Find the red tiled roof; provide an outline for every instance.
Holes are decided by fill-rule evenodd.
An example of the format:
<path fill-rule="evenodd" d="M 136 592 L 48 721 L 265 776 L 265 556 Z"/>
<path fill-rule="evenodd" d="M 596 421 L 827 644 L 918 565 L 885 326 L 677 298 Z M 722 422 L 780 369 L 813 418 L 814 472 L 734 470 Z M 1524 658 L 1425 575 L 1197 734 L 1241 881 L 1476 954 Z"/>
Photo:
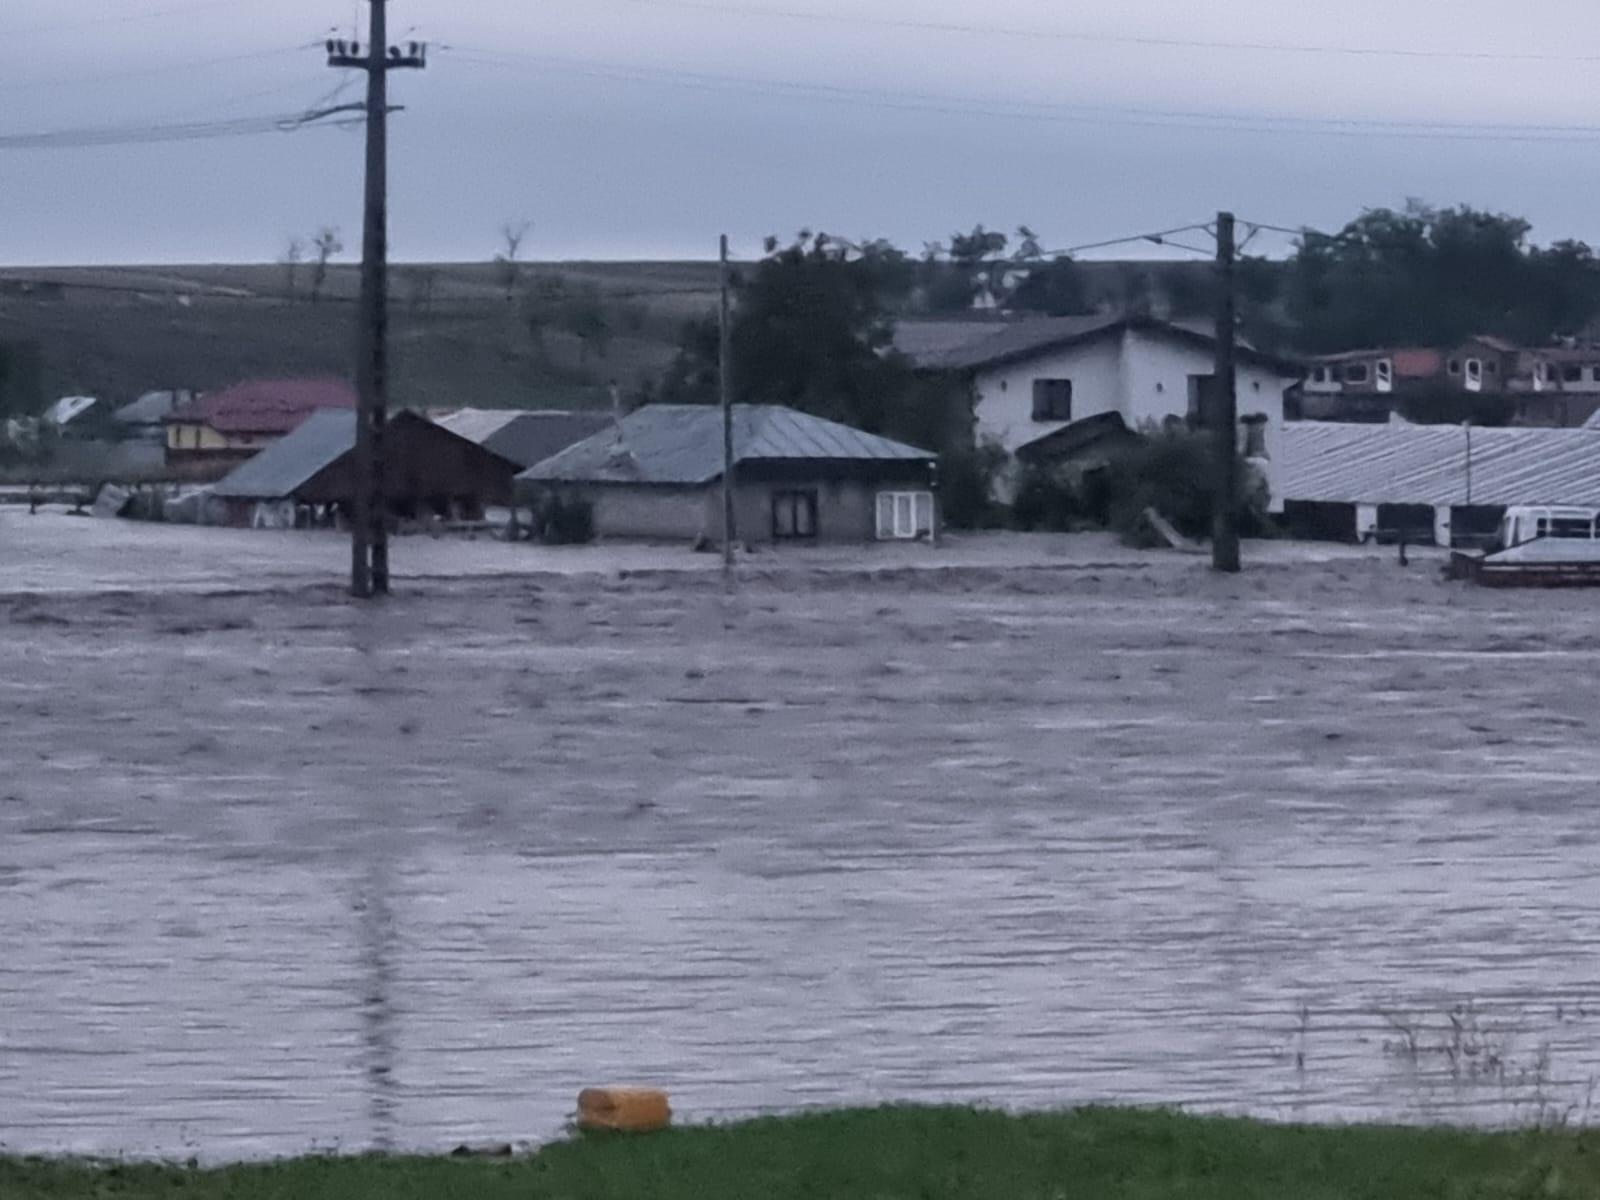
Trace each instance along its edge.
<path fill-rule="evenodd" d="M 1429 378 L 1442 373 L 1444 365 L 1443 355 L 1436 350 L 1424 349 L 1397 349 L 1392 356 L 1396 375 L 1406 378 Z"/>
<path fill-rule="evenodd" d="M 175 422 L 200 421 L 221 433 L 286 434 L 294 430 L 314 411 L 327 408 L 352 409 L 357 407 L 357 394 L 349 384 L 339 379 L 249 380 L 217 392 L 205 394 L 166 419 Z"/>

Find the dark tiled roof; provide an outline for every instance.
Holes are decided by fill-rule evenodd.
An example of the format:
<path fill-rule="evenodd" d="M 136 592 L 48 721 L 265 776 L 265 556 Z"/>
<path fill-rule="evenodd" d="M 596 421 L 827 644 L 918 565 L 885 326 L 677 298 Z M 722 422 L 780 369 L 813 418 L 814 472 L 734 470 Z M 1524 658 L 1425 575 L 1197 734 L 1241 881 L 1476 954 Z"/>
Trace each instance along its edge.
<path fill-rule="evenodd" d="M 919 322 L 909 322 L 896 329 L 895 347 L 910 357 L 916 366 L 929 370 L 968 371 L 1024 360 L 1034 355 L 1134 329 L 1149 335 L 1170 337 L 1199 345 L 1214 345 L 1214 336 L 1208 327 L 1200 323 L 1164 321 L 1151 317 L 1101 315 L 1033 319 L 987 324 L 969 321 L 968 327 L 989 332 L 966 337 L 953 327 L 938 338 L 911 332 L 903 342 L 900 328 L 915 330 Z M 1241 341 L 1237 350 L 1238 361 L 1265 366 L 1289 374 L 1298 373 L 1299 367 L 1288 360 L 1261 351 Z"/>
<path fill-rule="evenodd" d="M 722 410 L 709 406 L 650 405 L 524 472 L 519 479 L 546 482 L 589 482 L 699 485 L 719 479 L 723 470 Z M 774 461 L 933 461 L 935 454 L 781 406 L 738 405 L 733 414 L 735 462 Z"/>

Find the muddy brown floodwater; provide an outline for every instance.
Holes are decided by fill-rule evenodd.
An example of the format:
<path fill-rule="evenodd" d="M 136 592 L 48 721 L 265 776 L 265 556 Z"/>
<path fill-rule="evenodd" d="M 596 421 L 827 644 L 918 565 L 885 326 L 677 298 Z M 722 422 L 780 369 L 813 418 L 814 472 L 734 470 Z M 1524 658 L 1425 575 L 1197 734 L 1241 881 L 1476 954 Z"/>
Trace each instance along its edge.
<path fill-rule="evenodd" d="M 1216 579 L 1190 560 L 1156 558 L 1094 568 L 863 573 L 767 567 L 729 598 L 707 574 L 428 581 L 367 612 L 326 589 L 223 596 L 158 592 L 0 596 L 0 1141 L 8 1150 L 232 1157 L 541 1138 L 556 1134 L 582 1085 L 638 1080 L 664 1084 L 692 1120 L 849 1101 L 952 1099 L 1031 1108 L 1091 1101 L 1176 1104 L 1279 1118 L 1482 1122 L 1585 1118 L 1600 1064 L 1600 735 L 1600 604 L 1590 595 L 1476 593 L 1379 559 L 1259 566 L 1239 580 Z"/>

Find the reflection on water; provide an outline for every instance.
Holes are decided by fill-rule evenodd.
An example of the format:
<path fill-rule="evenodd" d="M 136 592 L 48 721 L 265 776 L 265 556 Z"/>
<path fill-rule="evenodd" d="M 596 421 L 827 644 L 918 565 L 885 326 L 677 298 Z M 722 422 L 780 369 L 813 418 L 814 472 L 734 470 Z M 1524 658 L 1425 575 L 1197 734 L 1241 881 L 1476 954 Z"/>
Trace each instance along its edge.
<path fill-rule="evenodd" d="M 451 592 L 395 601 L 367 617 L 327 596 L 83 600 L 64 624 L 0 628 L 0 708 L 9 714 L 0 794 L 0 1140 L 13 1149 L 219 1157 L 536 1139 L 555 1135 L 583 1085 L 660 1082 L 689 1119 L 847 1102 L 954 1099 L 1033 1107 L 1096 1101 L 1184 1104 L 1288 1118 L 1482 1121 L 1584 1118 L 1600 1062 L 1600 999 L 1590 958 L 1600 938 L 1600 810 L 1588 801 L 1600 772 L 1600 679 L 1541 658 L 1467 653 L 1515 634 L 1555 649 L 1595 643 L 1600 618 L 1547 596 L 1506 601 L 1383 578 L 1321 581 L 1310 617 L 1244 595 L 1220 604 L 1152 586 L 1132 605 L 1121 581 L 909 594 L 904 584 L 804 591 L 623 587 Z"/>

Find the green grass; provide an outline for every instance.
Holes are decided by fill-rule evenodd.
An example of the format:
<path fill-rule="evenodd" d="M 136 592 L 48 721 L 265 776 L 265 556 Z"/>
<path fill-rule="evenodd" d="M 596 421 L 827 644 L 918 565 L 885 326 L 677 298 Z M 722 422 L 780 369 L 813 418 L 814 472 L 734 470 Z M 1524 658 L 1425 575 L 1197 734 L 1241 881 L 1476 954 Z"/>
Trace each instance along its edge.
<path fill-rule="evenodd" d="M 1600 1133 L 1530 1131 L 1499 1134 L 1371 1127 L 1295 1127 L 1135 1111 L 1095 1110 L 1018 1117 L 966 1109 L 894 1108 L 764 1120 L 734 1126 L 689 1128 L 645 1137 L 588 1137 L 548 1147 L 529 1159 L 322 1158 L 204 1171 L 159 1167 L 0 1160 L 0 1196 L 7 1200 L 169 1200 L 824 1200 L 1395 1200 L 1519 1198 L 1530 1200 L 1600 1197 Z"/>

